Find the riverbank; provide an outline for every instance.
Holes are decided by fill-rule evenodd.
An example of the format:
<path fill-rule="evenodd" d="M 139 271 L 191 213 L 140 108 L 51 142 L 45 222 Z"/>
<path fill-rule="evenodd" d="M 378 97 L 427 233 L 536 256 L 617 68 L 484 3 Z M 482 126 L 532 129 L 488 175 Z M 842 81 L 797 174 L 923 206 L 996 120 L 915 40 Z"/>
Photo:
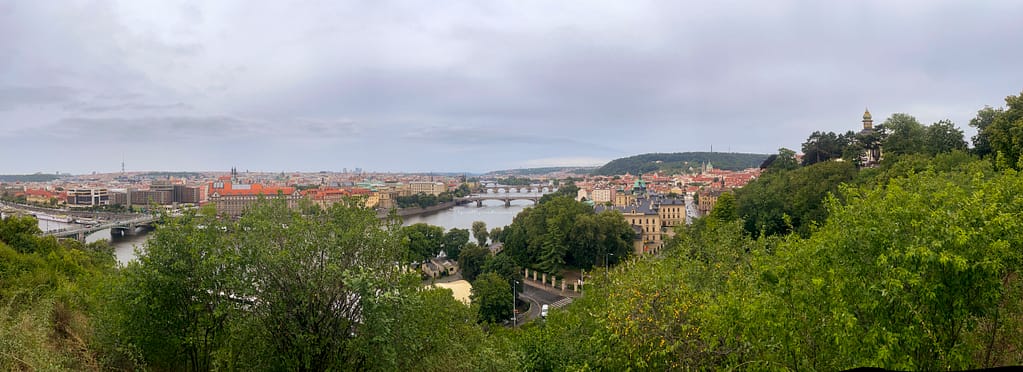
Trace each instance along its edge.
<path fill-rule="evenodd" d="M 440 203 L 436 205 L 424 208 L 409 208 L 397 209 L 396 212 L 399 217 L 404 217 L 415 216 L 437 212 L 451 208 L 457 205 L 456 201 Z M 381 219 L 389 217 L 390 211 L 385 210 L 383 211 L 377 211 L 377 217 Z"/>

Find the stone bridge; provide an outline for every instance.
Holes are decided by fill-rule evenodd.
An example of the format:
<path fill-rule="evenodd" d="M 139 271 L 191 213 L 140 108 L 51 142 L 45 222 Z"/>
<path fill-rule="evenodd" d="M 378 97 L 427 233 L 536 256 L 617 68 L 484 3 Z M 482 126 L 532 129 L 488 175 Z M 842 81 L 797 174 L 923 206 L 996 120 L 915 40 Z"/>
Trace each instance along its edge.
<path fill-rule="evenodd" d="M 460 203 L 476 202 L 477 207 L 482 207 L 485 200 L 499 200 L 504 202 L 506 206 L 511 206 L 511 202 L 514 200 L 527 200 L 532 201 L 534 205 L 538 203 L 540 199 L 544 195 L 540 194 L 500 193 L 490 193 L 486 194 L 476 194 L 464 197 L 460 199 Z"/>
<path fill-rule="evenodd" d="M 551 192 L 555 192 L 559 189 L 553 186 L 541 185 L 524 185 L 520 186 L 502 185 L 492 185 L 481 187 L 480 190 L 488 194 L 508 194 L 537 193 L 542 194 Z"/>

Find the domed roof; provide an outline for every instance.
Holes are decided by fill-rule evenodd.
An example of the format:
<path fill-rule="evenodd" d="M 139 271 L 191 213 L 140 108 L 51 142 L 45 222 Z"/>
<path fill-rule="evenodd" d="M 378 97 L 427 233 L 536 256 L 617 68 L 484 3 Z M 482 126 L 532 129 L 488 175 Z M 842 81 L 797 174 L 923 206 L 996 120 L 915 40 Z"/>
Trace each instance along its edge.
<path fill-rule="evenodd" d="M 864 120 L 871 120 L 872 118 L 871 114 L 868 109 L 865 109 L 865 111 L 863 117 Z"/>
<path fill-rule="evenodd" d="M 644 188 L 646 187 L 645 180 L 644 182 L 641 175 L 637 180 L 635 180 L 633 187 L 636 188 Z"/>

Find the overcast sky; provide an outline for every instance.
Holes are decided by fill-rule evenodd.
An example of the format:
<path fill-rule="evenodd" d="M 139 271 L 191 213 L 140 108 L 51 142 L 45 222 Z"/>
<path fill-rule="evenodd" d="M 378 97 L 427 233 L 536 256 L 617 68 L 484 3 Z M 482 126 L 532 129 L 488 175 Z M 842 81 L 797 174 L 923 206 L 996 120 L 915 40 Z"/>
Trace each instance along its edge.
<path fill-rule="evenodd" d="M 483 171 L 519 167 L 599 164 L 618 157 L 651 152 L 714 151 L 773 153 L 781 146 L 797 149 L 813 130 L 858 130 L 863 109 L 868 106 L 878 123 L 896 111 L 909 113 L 925 124 L 948 118 L 967 131 L 969 121 L 983 105 L 1003 106 L 1005 97 L 1023 91 L 1023 1 L 719 1 L 685 4 L 680 1 L 519 1 L 70 1 L 4 0 L 0 8 L 0 173 L 118 171 L 123 158 L 128 170 L 218 170 L 311 171 L 361 167 L 373 171 Z"/>

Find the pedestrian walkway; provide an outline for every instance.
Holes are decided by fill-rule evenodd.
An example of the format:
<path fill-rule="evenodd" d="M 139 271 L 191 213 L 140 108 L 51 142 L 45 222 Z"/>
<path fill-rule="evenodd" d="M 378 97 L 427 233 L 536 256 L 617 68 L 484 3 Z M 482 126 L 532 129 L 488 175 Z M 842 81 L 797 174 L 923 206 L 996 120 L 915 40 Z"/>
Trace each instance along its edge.
<path fill-rule="evenodd" d="M 581 297 L 582 294 L 571 290 L 567 290 L 563 291 L 559 288 L 556 288 L 549 285 L 545 285 L 537 281 L 530 279 L 525 279 L 524 284 L 528 285 L 534 288 L 540 289 L 546 292 L 556 295 L 564 297 Z"/>

